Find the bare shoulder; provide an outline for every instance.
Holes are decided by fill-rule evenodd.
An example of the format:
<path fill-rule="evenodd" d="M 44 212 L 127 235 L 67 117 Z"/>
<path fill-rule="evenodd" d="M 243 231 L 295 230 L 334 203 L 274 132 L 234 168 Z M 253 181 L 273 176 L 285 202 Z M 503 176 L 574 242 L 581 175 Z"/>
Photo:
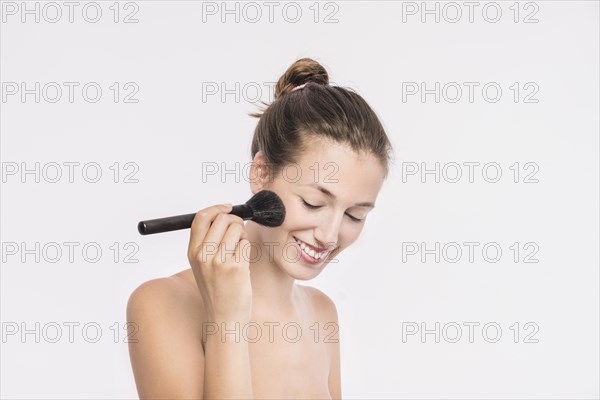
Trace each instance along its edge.
<path fill-rule="evenodd" d="M 174 286 L 174 282 L 171 277 L 162 277 L 149 280 L 140 284 L 131 294 L 129 300 L 138 303 L 144 300 L 149 300 L 158 296 L 163 300 L 167 297 L 173 296 L 176 292 Z"/>
<path fill-rule="evenodd" d="M 313 287 L 301 285 L 297 285 L 305 294 L 312 308 L 320 318 L 320 319 L 338 323 L 338 318 L 337 309 L 334 302 L 330 297 L 320 290 Z"/>
<path fill-rule="evenodd" d="M 165 301 L 185 300 L 185 291 L 180 290 L 184 287 L 180 273 L 171 276 L 152 279 L 141 284 L 131 293 L 128 304 L 131 304 L 132 306 L 141 305 L 140 303 L 153 302 L 157 306 L 163 308 L 162 303 L 165 306 L 172 305 L 163 303 Z"/>
<path fill-rule="evenodd" d="M 159 318 L 162 320 L 168 320 L 172 323 L 181 323 L 182 326 L 190 326 L 190 322 L 200 322 L 202 314 L 202 304 L 201 297 L 198 291 L 186 277 L 186 270 L 171 276 L 152 279 L 141 284 L 130 294 L 127 305 L 127 313 L 128 317 L 136 317 L 137 319 L 150 320 L 154 318 Z"/>
<path fill-rule="evenodd" d="M 297 285 L 307 294 L 308 302 L 312 306 L 314 315 L 320 320 L 323 331 L 323 339 L 320 343 L 325 347 L 329 357 L 328 385 L 330 394 L 332 399 L 342 399 L 340 360 L 339 328 L 338 317 L 336 306 L 333 301 L 324 293 L 320 290 L 309 286 Z"/>
<path fill-rule="evenodd" d="M 128 315 L 135 314 L 137 315 L 144 314 L 153 310 L 156 314 L 169 308 L 173 299 L 177 295 L 173 287 L 174 286 L 170 279 L 165 277 L 153 279 L 142 283 L 130 294 L 127 305 L 127 309 Z"/>
<path fill-rule="evenodd" d="M 203 314 L 199 306 L 198 300 L 189 281 L 177 274 L 173 276 L 153 279 L 140 284 L 131 294 L 127 304 L 128 337 L 130 358 L 138 392 L 139 398 L 201 398 L 203 392 L 204 354 L 201 342 L 201 319 Z"/>

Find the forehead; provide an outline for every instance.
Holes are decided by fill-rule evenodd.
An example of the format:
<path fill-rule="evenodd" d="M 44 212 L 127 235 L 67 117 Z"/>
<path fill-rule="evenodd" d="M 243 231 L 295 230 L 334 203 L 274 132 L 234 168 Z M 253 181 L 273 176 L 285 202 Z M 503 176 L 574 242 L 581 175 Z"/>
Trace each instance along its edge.
<path fill-rule="evenodd" d="M 379 160 L 371 154 L 363 152 L 357 153 L 348 145 L 326 140 L 314 140 L 307 143 L 305 150 L 296 161 L 298 171 L 301 175 L 294 184 L 309 187 L 308 184 L 317 183 L 326 188 L 336 195 L 353 197 L 360 196 L 362 200 L 374 200 L 383 183 L 385 171 Z M 296 171 L 292 171 L 287 175 L 294 176 Z M 360 200 L 355 197 L 348 200 Z"/>

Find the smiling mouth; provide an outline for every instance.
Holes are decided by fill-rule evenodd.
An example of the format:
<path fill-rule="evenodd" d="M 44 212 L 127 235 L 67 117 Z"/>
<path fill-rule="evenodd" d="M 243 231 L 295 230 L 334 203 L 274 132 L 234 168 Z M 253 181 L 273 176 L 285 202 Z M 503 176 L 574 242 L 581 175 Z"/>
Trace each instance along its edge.
<path fill-rule="evenodd" d="M 319 262 L 325 259 L 331 252 L 331 250 L 324 250 L 320 252 L 318 252 L 312 249 L 304 242 L 294 237 L 294 239 L 299 246 L 302 252 L 316 262 Z"/>

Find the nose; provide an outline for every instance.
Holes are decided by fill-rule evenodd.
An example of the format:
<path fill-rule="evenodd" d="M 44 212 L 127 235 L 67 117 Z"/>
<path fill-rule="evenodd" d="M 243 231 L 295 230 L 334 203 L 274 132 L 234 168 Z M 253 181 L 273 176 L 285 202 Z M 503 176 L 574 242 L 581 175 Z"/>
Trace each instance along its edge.
<path fill-rule="evenodd" d="M 331 249 L 335 248 L 338 244 L 339 238 L 339 232 L 340 228 L 343 218 L 344 212 L 340 213 L 337 213 L 326 218 L 323 218 L 321 223 L 317 227 L 315 231 L 315 238 L 317 242 L 317 246 L 322 248 Z"/>

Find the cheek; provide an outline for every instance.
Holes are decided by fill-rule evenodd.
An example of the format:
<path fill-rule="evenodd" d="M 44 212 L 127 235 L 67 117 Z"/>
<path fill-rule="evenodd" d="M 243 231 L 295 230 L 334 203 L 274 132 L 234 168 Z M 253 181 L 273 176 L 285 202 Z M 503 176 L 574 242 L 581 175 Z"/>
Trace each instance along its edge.
<path fill-rule="evenodd" d="M 313 226 L 315 222 L 319 222 L 316 217 L 316 213 L 311 212 L 302 206 L 299 201 L 293 202 L 288 201 L 285 205 L 286 209 L 286 214 L 284 222 L 282 225 L 282 227 L 288 230 L 296 230 L 301 229 L 305 226 Z"/>
<path fill-rule="evenodd" d="M 299 207 L 292 201 L 282 198 L 285 206 L 285 218 L 283 224 L 278 227 L 268 229 L 269 232 L 267 237 L 272 241 L 283 242 L 289 241 L 289 236 L 295 232 L 300 231 L 310 226 L 310 215 L 307 215 L 306 211 Z"/>
<path fill-rule="evenodd" d="M 340 243 L 342 248 L 346 248 L 352 245 L 359 237 L 362 231 L 364 224 L 360 224 L 360 226 L 353 226 L 354 222 L 349 222 L 341 228 L 340 233 Z"/>

